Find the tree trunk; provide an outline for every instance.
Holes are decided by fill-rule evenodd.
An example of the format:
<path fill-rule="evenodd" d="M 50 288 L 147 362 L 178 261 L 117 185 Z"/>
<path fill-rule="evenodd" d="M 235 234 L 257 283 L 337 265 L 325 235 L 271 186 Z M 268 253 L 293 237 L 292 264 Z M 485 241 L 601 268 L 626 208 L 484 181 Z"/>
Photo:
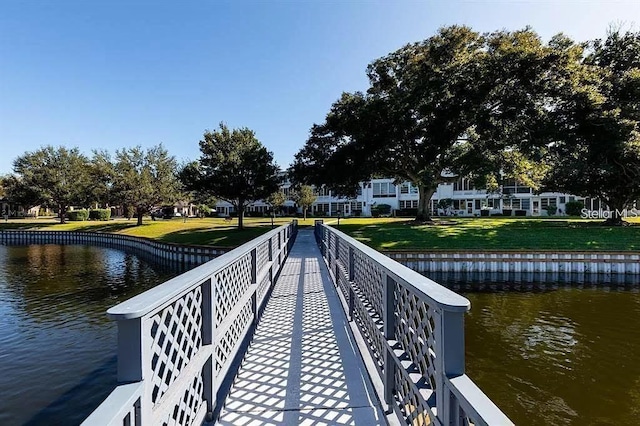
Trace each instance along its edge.
<path fill-rule="evenodd" d="M 605 219 L 604 224 L 610 226 L 622 226 L 626 223 L 623 219 L 621 214 L 624 209 L 625 203 L 621 202 L 613 201 L 608 201 L 607 203 L 611 216 Z"/>
<path fill-rule="evenodd" d="M 142 225 L 143 221 L 143 212 L 142 210 L 138 208 L 137 211 L 137 226 L 138 226 Z"/>
<path fill-rule="evenodd" d="M 238 230 L 243 230 L 243 221 L 244 211 L 244 207 L 243 203 L 240 203 L 237 209 L 238 211 Z"/>
<path fill-rule="evenodd" d="M 303 218 L 306 222 L 307 214 L 307 207 L 305 207 L 307 206 L 303 207 Z"/>
<path fill-rule="evenodd" d="M 63 224 L 65 223 L 66 213 L 66 206 L 61 204 L 59 205 L 59 209 L 60 223 Z"/>
<path fill-rule="evenodd" d="M 418 222 L 429 222 L 432 220 L 429 211 L 429 207 L 430 201 L 432 197 L 435 192 L 435 189 L 429 188 L 422 184 L 418 184 L 419 199 L 418 204 L 418 208 L 417 215 L 415 220 Z"/>

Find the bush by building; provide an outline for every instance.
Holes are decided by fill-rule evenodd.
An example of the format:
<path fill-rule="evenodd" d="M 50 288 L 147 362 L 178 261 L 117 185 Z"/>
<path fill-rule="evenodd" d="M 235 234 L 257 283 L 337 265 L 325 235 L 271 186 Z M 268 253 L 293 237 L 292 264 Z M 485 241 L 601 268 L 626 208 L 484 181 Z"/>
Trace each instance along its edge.
<path fill-rule="evenodd" d="M 89 217 L 89 211 L 84 209 L 80 209 L 82 210 L 76 210 L 68 211 L 67 214 L 68 220 L 73 221 L 86 221 Z"/>
<path fill-rule="evenodd" d="M 579 201 L 570 201 L 565 204 L 565 208 L 567 215 L 572 216 L 579 216 L 581 215 L 581 211 L 584 207 L 584 206 L 583 202 Z"/>
<path fill-rule="evenodd" d="M 106 221 L 110 220 L 111 216 L 111 209 L 93 209 L 89 211 L 89 216 L 87 217 L 91 220 Z"/>

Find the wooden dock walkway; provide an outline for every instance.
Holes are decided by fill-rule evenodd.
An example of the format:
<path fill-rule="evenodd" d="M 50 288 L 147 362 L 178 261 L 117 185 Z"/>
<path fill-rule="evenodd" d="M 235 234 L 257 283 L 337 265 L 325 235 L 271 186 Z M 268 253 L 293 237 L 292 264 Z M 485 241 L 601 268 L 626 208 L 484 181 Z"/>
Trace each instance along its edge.
<path fill-rule="evenodd" d="M 253 339 L 219 417 L 217 425 L 321 425 L 348 424 L 370 426 L 385 423 L 385 419 L 356 346 L 339 299 L 313 235 L 313 230 L 300 231 L 278 279 L 258 325 Z"/>

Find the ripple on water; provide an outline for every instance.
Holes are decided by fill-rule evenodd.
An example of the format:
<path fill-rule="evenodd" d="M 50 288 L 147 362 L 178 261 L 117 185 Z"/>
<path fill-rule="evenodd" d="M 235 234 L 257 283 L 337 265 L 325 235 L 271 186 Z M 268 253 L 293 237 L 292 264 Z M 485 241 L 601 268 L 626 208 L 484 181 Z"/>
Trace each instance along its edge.
<path fill-rule="evenodd" d="M 110 249 L 85 246 L 36 245 L 28 246 L 0 246 L 0 362 L 3 366 L 0 382 L 0 425 L 41 424 L 77 424 L 97 406 L 116 385 L 116 327 L 104 314 L 107 308 L 164 281 L 177 274 L 175 270 L 143 261 L 134 255 Z"/>

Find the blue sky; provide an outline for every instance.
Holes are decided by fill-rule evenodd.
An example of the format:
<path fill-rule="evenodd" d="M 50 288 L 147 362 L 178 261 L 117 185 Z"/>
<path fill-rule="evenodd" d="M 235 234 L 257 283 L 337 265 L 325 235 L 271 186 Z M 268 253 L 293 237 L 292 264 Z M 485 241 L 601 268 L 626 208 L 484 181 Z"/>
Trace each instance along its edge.
<path fill-rule="evenodd" d="M 366 64 L 410 42 L 426 39 L 443 25 L 466 24 L 479 31 L 521 28 L 529 24 L 545 39 L 560 31 L 580 41 L 603 36 L 611 23 L 638 30 L 640 2 L 590 1 L 421 1 L 279 1 L 119 1 L 24 0 L 0 2 L 0 175 L 11 171 L 14 158 L 45 145 L 78 147 L 88 155 L 94 149 L 114 150 L 135 145 L 150 146 L 161 143 L 181 162 L 199 158 L 198 142 L 206 129 L 214 129 L 222 120 L 232 127 L 250 127 L 274 155 L 279 165 L 286 168 L 305 141 L 312 123 L 322 121 L 330 106 L 344 91 L 366 90 Z"/>

